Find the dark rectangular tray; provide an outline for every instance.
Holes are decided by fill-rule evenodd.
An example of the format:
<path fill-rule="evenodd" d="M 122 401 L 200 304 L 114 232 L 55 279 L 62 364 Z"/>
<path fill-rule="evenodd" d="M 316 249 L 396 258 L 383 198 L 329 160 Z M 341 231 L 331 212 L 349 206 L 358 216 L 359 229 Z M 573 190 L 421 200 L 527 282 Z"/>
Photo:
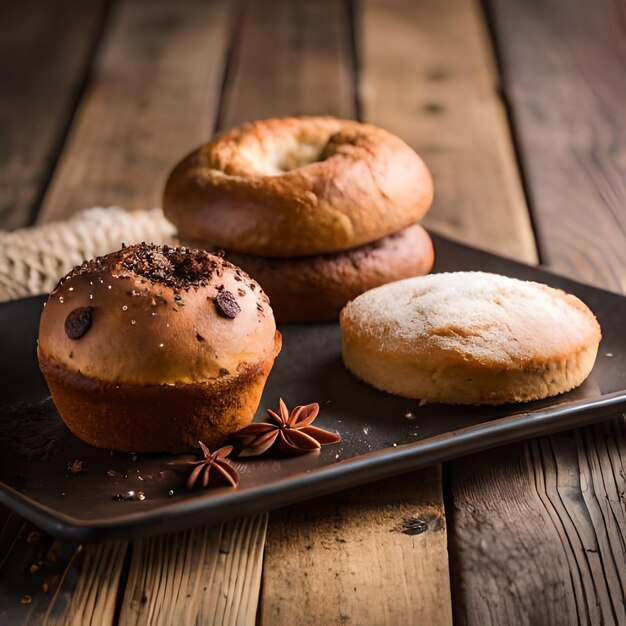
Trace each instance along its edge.
<path fill-rule="evenodd" d="M 428 405 L 379 392 L 354 379 L 342 366 L 339 326 L 335 323 L 283 326 L 283 348 L 270 377 L 256 418 L 262 419 L 266 407 L 275 407 L 280 395 L 291 405 L 320 401 L 322 409 L 316 425 L 340 432 L 342 443 L 324 447 L 321 452 L 290 459 L 264 458 L 236 462 L 242 477 L 239 490 L 211 489 L 190 492 L 183 486 L 191 456 L 133 455 L 97 449 L 82 443 L 66 430 L 52 404 L 45 384 L 38 370 L 35 353 L 38 322 L 44 296 L 0 304 L 0 501 L 52 534 L 68 536 L 85 541 L 163 533 L 204 522 L 218 522 L 233 517 L 278 507 L 502 444 L 581 425 L 619 414 L 626 408 L 626 357 L 625 340 L 626 298 L 452 242 L 433 235 L 437 257 L 435 271 L 482 270 L 543 282 L 575 293 L 593 309 L 602 326 L 603 338 L 595 368 L 587 381 L 577 390 L 546 401 L 500 407 L 460 407 Z M 115 501 L 114 496 L 132 491 L 145 493 L 144 501 Z M 67 471 L 67 464 L 75 459 L 85 460 L 88 470 L 74 475 Z"/>

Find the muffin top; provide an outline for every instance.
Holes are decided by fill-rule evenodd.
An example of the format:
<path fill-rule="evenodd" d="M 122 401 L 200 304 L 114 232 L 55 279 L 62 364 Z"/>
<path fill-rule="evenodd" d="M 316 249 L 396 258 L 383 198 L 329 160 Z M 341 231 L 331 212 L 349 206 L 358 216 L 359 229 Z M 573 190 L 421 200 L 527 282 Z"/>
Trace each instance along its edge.
<path fill-rule="evenodd" d="M 51 359 L 72 371 L 97 380 L 138 384 L 179 384 L 204 381 L 236 373 L 239 368 L 253 365 L 275 356 L 275 321 L 268 299 L 258 284 L 244 272 L 218 255 L 190 248 L 162 246 L 140 243 L 83 263 L 64 277 L 50 295 L 41 316 L 38 349 L 40 356 Z"/>

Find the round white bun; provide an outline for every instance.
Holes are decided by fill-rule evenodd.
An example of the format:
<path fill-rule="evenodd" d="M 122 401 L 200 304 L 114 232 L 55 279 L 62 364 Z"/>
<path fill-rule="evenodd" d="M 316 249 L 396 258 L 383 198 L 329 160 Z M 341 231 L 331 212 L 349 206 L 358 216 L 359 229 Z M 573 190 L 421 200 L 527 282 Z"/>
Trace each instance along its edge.
<path fill-rule="evenodd" d="M 364 293 L 348 304 L 341 313 L 341 323 L 344 363 L 353 374 L 376 388 L 402 396 L 433 402 L 456 404 L 500 404 L 537 400 L 566 392 L 578 386 L 587 378 L 594 364 L 601 335 L 600 326 L 590 309 L 576 297 L 545 285 L 482 272 L 454 272 L 407 279 L 384 285 Z"/>

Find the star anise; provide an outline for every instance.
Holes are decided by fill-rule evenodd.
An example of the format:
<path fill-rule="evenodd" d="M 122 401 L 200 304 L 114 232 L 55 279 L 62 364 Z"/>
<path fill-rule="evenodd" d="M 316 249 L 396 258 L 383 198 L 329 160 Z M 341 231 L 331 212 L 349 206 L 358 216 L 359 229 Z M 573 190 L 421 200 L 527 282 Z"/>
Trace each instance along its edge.
<path fill-rule="evenodd" d="M 278 439 L 280 451 L 286 455 L 302 454 L 320 449 L 322 444 L 338 443 L 342 438 L 336 434 L 311 425 L 318 415 L 320 407 L 318 403 L 309 404 L 295 407 L 290 413 L 282 397 L 279 401 L 279 414 L 267 408 L 270 418 L 269 422 L 250 424 L 231 436 L 240 443 L 241 449 L 238 456 L 257 456 L 268 450 Z"/>
<path fill-rule="evenodd" d="M 195 466 L 187 480 L 187 487 L 191 489 L 200 482 L 205 489 L 209 483 L 212 468 L 217 472 L 217 476 L 224 479 L 233 487 L 238 487 L 240 476 L 238 471 L 226 457 L 232 452 L 234 446 L 225 446 L 220 448 L 212 453 L 206 445 L 198 441 L 205 459 L 191 463 Z"/>

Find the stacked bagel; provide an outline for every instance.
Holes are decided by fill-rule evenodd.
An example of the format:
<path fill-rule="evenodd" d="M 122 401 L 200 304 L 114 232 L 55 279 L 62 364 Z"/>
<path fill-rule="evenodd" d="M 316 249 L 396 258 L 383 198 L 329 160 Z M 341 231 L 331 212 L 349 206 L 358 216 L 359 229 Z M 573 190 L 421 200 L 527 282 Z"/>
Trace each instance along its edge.
<path fill-rule="evenodd" d="M 345 303 L 373 287 L 404 278 L 428 274 L 434 262 L 433 242 L 418 223 L 431 205 L 433 193 L 432 177 L 420 157 L 400 139 L 376 126 L 328 117 L 292 117 L 247 123 L 222 134 L 183 159 L 169 176 L 164 193 L 163 206 L 166 217 L 176 226 L 182 244 L 225 252 L 227 259 L 242 268 L 261 284 L 270 298 L 277 321 L 285 323 L 336 319 Z"/>

